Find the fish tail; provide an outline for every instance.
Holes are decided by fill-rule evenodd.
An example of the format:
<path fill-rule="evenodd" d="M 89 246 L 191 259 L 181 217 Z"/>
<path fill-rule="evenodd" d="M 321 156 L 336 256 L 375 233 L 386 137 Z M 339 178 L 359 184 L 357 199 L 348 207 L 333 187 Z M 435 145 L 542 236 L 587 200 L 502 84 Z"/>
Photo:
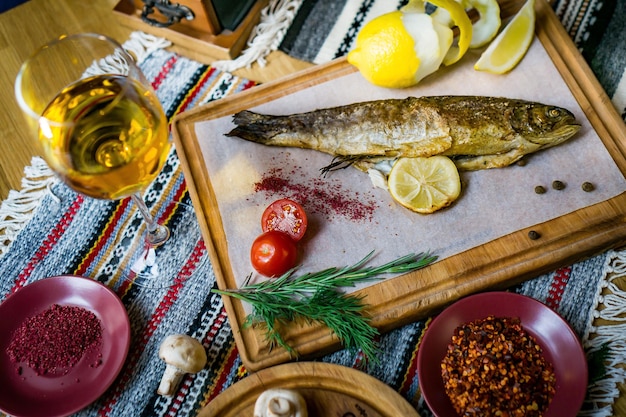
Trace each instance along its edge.
<path fill-rule="evenodd" d="M 228 136 L 232 136 L 259 143 L 264 144 L 281 131 L 281 128 L 275 122 L 277 118 L 275 116 L 271 116 L 260 114 L 250 111 L 245 110 L 237 113 L 233 117 L 233 122 L 238 126 L 225 135 Z"/>

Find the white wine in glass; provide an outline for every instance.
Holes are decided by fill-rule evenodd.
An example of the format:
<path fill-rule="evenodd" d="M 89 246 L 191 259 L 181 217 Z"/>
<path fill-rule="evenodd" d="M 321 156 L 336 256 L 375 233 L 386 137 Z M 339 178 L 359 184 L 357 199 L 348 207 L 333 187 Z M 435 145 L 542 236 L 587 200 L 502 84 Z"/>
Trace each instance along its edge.
<path fill-rule="evenodd" d="M 152 181 L 159 172 L 170 147 L 168 139 L 167 124 L 155 94 L 136 81 L 125 76 L 109 75 L 95 75 L 79 81 L 63 89 L 45 109 L 40 119 L 39 140 L 51 168 L 70 186 L 77 191 L 95 198 L 118 199 L 143 191 Z"/>
<path fill-rule="evenodd" d="M 114 200 L 129 197 L 136 203 L 147 224 L 146 243 L 142 248 L 146 261 L 154 255 L 154 248 L 165 243 L 169 236 L 168 228 L 155 222 L 140 195 L 160 172 L 169 153 L 170 147 L 167 118 L 157 97 L 131 56 L 118 43 L 107 37 L 95 34 L 77 34 L 62 37 L 42 47 L 22 65 L 15 82 L 16 98 L 27 118 L 48 165 L 66 184 L 78 192 L 94 198 Z M 168 285 L 163 277 L 153 276 L 143 280 L 145 286 L 163 287 Z"/>

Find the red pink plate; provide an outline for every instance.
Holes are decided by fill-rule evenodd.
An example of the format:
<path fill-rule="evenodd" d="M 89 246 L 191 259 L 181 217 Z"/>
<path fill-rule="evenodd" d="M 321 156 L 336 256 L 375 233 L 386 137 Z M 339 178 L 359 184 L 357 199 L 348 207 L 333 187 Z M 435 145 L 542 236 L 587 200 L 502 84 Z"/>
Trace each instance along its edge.
<path fill-rule="evenodd" d="M 121 370 L 128 352 L 130 341 L 130 325 L 126 310 L 117 295 L 105 286 L 91 279 L 75 276 L 58 276 L 40 280 L 24 287 L 8 297 L 0 306 L 0 411 L 15 417 L 32 417 L 45 415 L 51 417 L 66 416 L 77 412 L 97 399 L 113 382 Z M 56 305 L 81 307 L 94 313 L 102 324 L 102 339 L 98 348 L 86 351 L 78 362 L 64 373 L 39 375 L 26 364 L 15 363 L 9 356 L 7 350 L 18 328 L 28 319 Z"/>
<path fill-rule="evenodd" d="M 554 311 L 542 303 L 529 297 L 509 292 L 487 292 L 466 297 L 449 306 L 430 323 L 422 339 L 418 354 L 418 375 L 420 388 L 424 399 L 432 412 L 439 417 L 449 417 L 457 415 L 444 389 L 440 366 L 455 329 L 460 325 L 471 321 L 485 318 L 491 315 L 498 317 L 518 317 L 524 329 L 535 338 L 542 350 L 545 358 L 553 365 L 556 378 L 556 392 L 543 417 L 563 417 L 576 416 L 582 404 L 586 393 L 588 374 L 586 357 L 578 337 L 567 323 Z"/>

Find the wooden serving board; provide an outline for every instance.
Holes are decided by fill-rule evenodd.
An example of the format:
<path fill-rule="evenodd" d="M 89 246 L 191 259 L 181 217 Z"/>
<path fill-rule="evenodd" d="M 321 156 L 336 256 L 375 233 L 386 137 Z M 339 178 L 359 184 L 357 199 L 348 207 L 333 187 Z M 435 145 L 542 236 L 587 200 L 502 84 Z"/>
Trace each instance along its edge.
<path fill-rule="evenodd" d="M 423 270 L 386 280 L 358 290 L 357 294 L 365 297 L 373 325 L 383 332 L 437 312 L 459 298 L 480 291 L 506 287 L 626 243 L 626 186 L 607 199 L 531 225 L 517 228 L 494 239 L 446 257 Z M 225 223 L 233 221 L 218 202 L 224 196 L 216 194 L 219 183 L 214 183 L 203 152 L 208 152 L 205 138 L 198 138 L 196 125 L 228 116 L 238 111 L 263 105 L 304 93 L 326 83 L 348 78 L 356 72 L 343 58 L 278 81 L 266 84 L 181 114 L 173 121 L 173 132 L 187 182 L 220 289 L 236 288 L 241 281 L 234 271 L 250 247 L 235 244 L 226 231 Z M 547 3 L 542 0 L 538 0 L 536 6 L 537 17 L 536 34 L 547 55 L 545 65 L 549 65 L 574 102 L 579 106 L 589 130 L 596 132 L 598 144 L 613 162 L 621 182 L 626 171 L 626 127 L 598 82 Z M 224 302 L 242 360 L 248 370 L 254 371 L 291 360 L 289 353 L 279 348 L 269 349 L 262 330 L 241 329 L 249 308 L 237 300 L 225 297 Z M 286 340 L 303 357 L 322 354 L 341 347 L 336 339 L 325 326 L 292 324 L 282 329 Z M 543 75 L 526 66 L 528 82 Z M 530 229 L 540 232 L 541 238 L 536 240 L 528 239 Z M 359 260 L 350 258 L 341 264 L 326 265 L 324 267 L 349 265 Z M 408 248 L 409 251 L 430 250 L 426 248 Z M 469 200 L 471 188 L 462 199 Z M 448 76 L 456 70 L 448 68 Z"/>
<path fill-rule="evenodd" d="M 248 377 L 225 390 L 199 412 L 198 417 L 227 417 L 252 416 L 256 400 L 267 389 L 286 389 L 295 390 L 303 396 L 307 405 L 308 415 L 314 417 L 356 416 L 373 417 L 419 417 L 418 413 L 402 396 L 385 384 L 375 378 L 354 369 L 332 364 L 308 362 L 281 365 L 263 370 Z"/>

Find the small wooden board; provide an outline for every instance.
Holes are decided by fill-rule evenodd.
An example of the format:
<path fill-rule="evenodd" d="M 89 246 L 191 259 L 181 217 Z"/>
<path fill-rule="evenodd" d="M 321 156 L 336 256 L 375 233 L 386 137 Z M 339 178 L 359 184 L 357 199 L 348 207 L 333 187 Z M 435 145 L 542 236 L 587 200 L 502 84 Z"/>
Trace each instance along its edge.
<path fill-rule="evenodd" d="M 303 396 L 307 404 L 308 415 L 312 417 L 351 416 L 384 417 L 420 417 L 414 408 L 398 393 L 380 381 L 364 373 L 351 368 L 331 364 L 310 362 L 281 365 L 263 370 L 249 376 L 225 390 L 199 412 L 198 417 L 227 417 L 252 416 L 257 398 L 267 389 L 286 389 L 295 390 Z"/>
<path fill-rule="evenodd" d="M 390 279 L 356 292 L 366 298 L 373 325 L 383 332 L 437 312 L 457 299 L 473 293 L 490 289 L 504 288 L 626 243 L 626 193 L 583 208 L 549 221 L 531 226 L 543 236 L 540 240 L 528 239 L 529 228 L 524 228 L 487 243 L 440 261 L 423 270 Z M 193 125 L 208 119 L 223 117 L 352 73 L 356 70 L 343 59 L 335 61 L 209 104 L 178 116 L 172 124 L 178 152 L 216 275 L 220 289 L 236 288 L 233 274 L 228 245 L 217 200 Z M 600 85 L 547 3 L 539 0 L 536 6 L 537 16 L 536 33 L 544 48 L 622 174 L 626 173 L 626 127 Z M 248 370 L 254 371 L 291 360 L 289 353 L 279 348 L 269 349 L 262 330 L 240 328 L 247 314 L 242 302 L 225 297 L 224 302 L 242 360 Z M 325 326 L 292 324 L 284 328 L 285 339 L 303 357 L 323 354 L 341 347 L 336 339 Z"/>

